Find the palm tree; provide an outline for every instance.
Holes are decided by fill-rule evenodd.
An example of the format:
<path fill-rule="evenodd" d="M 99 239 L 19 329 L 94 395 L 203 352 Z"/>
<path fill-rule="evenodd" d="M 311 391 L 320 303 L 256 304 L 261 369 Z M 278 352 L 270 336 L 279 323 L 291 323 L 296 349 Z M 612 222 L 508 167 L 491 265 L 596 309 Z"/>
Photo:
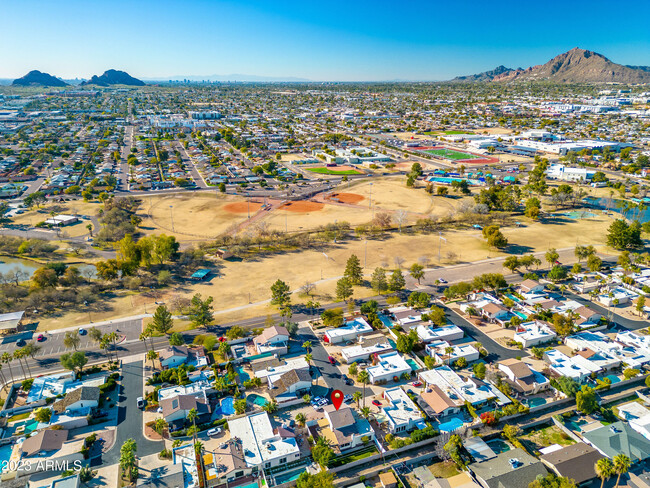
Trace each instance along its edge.
<path fill-rule="evenodd" d="M 159 354 L 153 350 L 151 350 L 147 352 L 146 358 L 152 361 L 152 368 L 155 368 L 155 361 L 159 356 Z"/>
<path fill-rule="evenodd" d="M 112 345 L 112 349 L 115 354 L 115 360 L 118 361 L 119 359 L 116 346 L 118 337 L 117 333 L 114 331 L 104 335 L 104 337 L 108 343 L 109 341 Z"/>
<path fill-rule="evenodd" d="M 306 349 L 308 352 L 311 351 L 312 344 L 311 341 L 306 341 L 302 344 L 302 348 Z"/>
<path fill-rule="evenodd" d="M 0 358 L 0 360 L 3 364 L 7 364 L 12 379 L 12 383 L 15 382 L 13 371 L 13 370 L 10 365 L 13 359 L 12 355 L 7 352 L 4 352 Z"/>
<path fill-rule="evenodd" d="M 2 367 L 3 369 L 1 362 L 0 364 L 0 377 L 2 381 L 2 384 L 3 388 L 6 386 L 7 382 L 3 372 L 2 371 Z"/>
<path fill-rule="evenodd" d="M 365 419 L 367 420 L 371 415 L 371 412 L 370 407 L 366 407 L 364 406 L 361 410 L 361 416 Z"/>
<path fill-rule="evenodd" d="M 624 454 L 617 454 L 613 459 L 614 472 L 618 474 L 616 483 L 615 488 L 618 488 L 620 480 L 621 475 L 628 472 L 628 471 L 631 466 L 631 461 L 629 457 Z"/>
<path fill-rule="evenodd" d="M 295 417 L 296 422 L 302 427 L 304 427 L 306 424 L 306 417 L 304 413 L 298 413 Z"/>
<path fill-rule="evenodd" d="M 445 348 L 445 353 L 447 356 L 448 367 L 450 364 L 451 358 L 454 351 L 454 347 L 452 346 L 448 346 L 446 347 Z"/>
<path fill-rule="evenodd" d="M 25 365 L 27 368 L 28 374 L 31 379 L 32 376 L 31 371 L 27 357 L 29 353 L 27 346 L 24 347 L 20 349 L 21 355 L 22 360 L 24 361 Z"/>
<path fill-rule="evenodd" d="M 197 409 L 193 408 L 188 412 L 187 418 L 193 425 L 193 442 L 196 446 L 196 419 L 198 415 Z"/>
<path fill-rule="evenodd" d="M 614 467 L 612 461 L 608 458 L 603 458 L 598 460 L 595 466 L 595 470 L 597 475 L 601 480 L 601 488 L 603 488 L 605 480 L 611 477 L 614 472 Z"/>
<path fill-rule="evenodd" d="M 358 391 L 355 391 L 352 396 L 353 402 L 354 400 L 357 404 L 357 408 L 360 408 L 360 401 L 362 398 L 362 393 Z"/>
<path fill-rule="evenodd" d="M 194 449 L 196 461 L 201 475 L 201 481 L 200 486 L 206 486 L 205 473 L 205 467 L 203 458 L 203 454 L 204 448 L 203 443 L 199 441 L 194 441 Z"/>
<path fill-rule="evenodd" d="M 20 349 L 13 351 L 13 358 L 18 360 L 20 366 L 23 373 L 23 378 L 26 378 L 27 376 L 25 372 L 25 369 L 21 360 L 23 355 L 23 351 Z"/>
<path fill-rule="evenodd" d="M 366 370 L 362 370 L 358 375 L 357 380 L 363 384 L 363 405 L 365 408 L 365 396 L 366 384 L 369 382 L 370 378 L 368 373 Z"/>
<path fill-rule="evenodd" d="M 161 435 L 163 435 L 164 430 L 167 426 L 167 423 L 164 418 L 160 417 L 155 420 L 154 425 L 155 430 Z"/>

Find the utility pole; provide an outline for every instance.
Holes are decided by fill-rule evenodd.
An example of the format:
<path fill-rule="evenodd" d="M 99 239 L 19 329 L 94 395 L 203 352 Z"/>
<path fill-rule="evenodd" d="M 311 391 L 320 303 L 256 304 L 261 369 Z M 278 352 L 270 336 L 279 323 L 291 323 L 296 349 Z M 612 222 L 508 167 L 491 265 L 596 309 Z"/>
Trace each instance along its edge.
<path fill-rule="evenodd" d="M 173 212 L 173 207 L 174 206 L 170 205 L 170 212 L 171 224 L 172 232 L 174 232 Z"/>

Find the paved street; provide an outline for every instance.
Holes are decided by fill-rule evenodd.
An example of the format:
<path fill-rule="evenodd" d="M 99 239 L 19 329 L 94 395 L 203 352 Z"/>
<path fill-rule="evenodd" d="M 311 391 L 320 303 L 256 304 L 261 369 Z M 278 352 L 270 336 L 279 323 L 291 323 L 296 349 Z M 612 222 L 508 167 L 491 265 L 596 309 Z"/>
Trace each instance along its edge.
<path fill-rule="evenodd" d="M 137 456 L 141 457 L 160 452 L 164 446 L 164 442 L 160 441 L 156 442 L 150 441 L 145 438 L 143 432 L 143 411 L 136 407 L 137 398 L 143 396 L 143 365 L 142 360 L 124 364 L 122 370 L 121 389 L 119 393 L 117 429 L 115 443 L 112 449 L 102 456 L 102 464 L 107 465 L 118 463 L 120 455 L 120 448 L 125 441 L 131 438 L 135 440 L 137 445 Z"/>

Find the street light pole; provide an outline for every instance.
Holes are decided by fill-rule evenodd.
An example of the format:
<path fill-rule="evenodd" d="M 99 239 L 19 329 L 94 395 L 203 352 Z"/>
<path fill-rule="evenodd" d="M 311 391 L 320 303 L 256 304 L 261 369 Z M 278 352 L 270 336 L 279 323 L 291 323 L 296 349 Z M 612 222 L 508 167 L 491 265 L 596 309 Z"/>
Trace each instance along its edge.
<path fill-rule="evenodd" d="M 174 206 L 170 205 L 170 214 L 171 222 L 172 232 L 174 232 L 173 212 L 173 207 Z"/>

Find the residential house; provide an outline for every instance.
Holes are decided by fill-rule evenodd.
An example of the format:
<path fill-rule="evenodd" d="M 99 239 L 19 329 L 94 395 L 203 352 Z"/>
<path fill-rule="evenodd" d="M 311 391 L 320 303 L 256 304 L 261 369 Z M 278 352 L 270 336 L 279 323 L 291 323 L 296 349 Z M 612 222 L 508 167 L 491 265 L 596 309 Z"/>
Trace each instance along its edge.
<path fill-rule="evenodd" d="M 272 398 L 281 403 L 294 400 L 310 391 L 312 384 L 312 378 L 308 370 L 305 369 L 289 370 L 279 376 L 273 376 L 273 382 L 269 377 L 269 392 Z"/>
<path fill-rule="evenodd" d="M 365 370 L 368 372 L 371 384 L 377 384 L 400 378 L 405 374 L 411 374 L 412 370 L 411 366 L 410 366 L 399 352 L 395 351 L 387 353 L 377 356 L 377 364 L 369 367 Z"/>
<path fill-rule="evenodd" d="M 484 305 L 480 308 L 480 312 L 485 319 L 492 322 L 502 320 L 506 320 L 510 315 L 509 310 L 499 303 L 490 302 Z"/>
<path fill-rule="evenodd" d="M 329 405 L 324 408 L 324 418 L 318 421 L 318 433 L 323 437 L 329 441 L 331 446 L 339 452 L 345 451 L 361 447 L 375 440 L 375 431 L 370 425 L 368 421 L 358 416 L 357 412 L 353 409 L 347 406 L 342 406 L 337 410 L 333 405 Z"/>
<path fill-rule="evenodd" d="M 136 487 L 139 488 L 179 488 L 185 486 L 184 475 L 184 466 L 181 462 L 177 464 L 166 464 L 163 472 L 157 469 L 151 470 L 140 470 Z"/>
<path fill-rule="evenodd" d="M 52 408 L 55 414 L 60 414 L 69 411 L 73 412 L 80 411 L 84 411 L 87 413 L 89 410 L 98 406 L 100 395 L 100 390 L 98 387 L 88 386 L 83 386 L 68 392 L 64 398 L 53 403 Z"/>
<path fill-rule="evenodd" d="M 234 482 L 236 479 L 251 475 L 253 471 L 251 467 L 247 465 L 242 447 L 239 442 L 230 441 L 220 445 L 217 449 L 206 450 L 203 459 L 204 462 L 207 486 L 216 486 Z"/>
<path fill-rule="evenodd" d="M 373 329 L 364 318 L 358 317 L 353 320 L 348 322 L 341 327 L 325 331 L 323 339 L 325 343 L 336 344 L 343 342 L 354 341 L 362 334 L 372 333 Z"/>
<path fill-rule="evenodd" d="M 261 379 L 262 383 L 268 383 L 272 385 L 279 380 L 284 373 L 294 370 L 302 370 L 308 372 L 309 370 L 309 365 L 305 359 L 305 356 L 301 356 L 285 360 L 277 360 L 277 358 L 270 358 L 257 364 L 253 367 L 254 375 Z"/>
<path fill-rule="evenodd" d="M 455 371 L 448 366 L 442 366 L 434 369 L 418 373 L 418 377 L 429 389 L 436 385 L 453 401 L 460 401 L 463 405 L 466 401 L 475 406 L 483 405 L 496 398 L 496 394 L 488 385 L 484 384 L 479 385 L 469 378 L 465 379 L 461 378 Z"/>
<path fill-rule="evenodd" d="M 455 394 L 452 395 L 456 398 L 452 400 L 438 385 L 433 384 L 427 386 L 423 392 L 419 396 L 418 402 L 424 409 L 428 416 L 443 421 L 450 416 L 460 414 L 465 403 Z"/>
<path fill-rule="evenodd" d="M 522 361 L 514 358 L 501 361 L 498 365 L 499 370 L 505 374 L 508 382 L 517 392 L 524 396 L 533 395 L 550 388 L 550 382 L 545 376 L 538 372 Z"/>
<path fill-rule="evenodd" d="M 440 327 L 436 327 L 427 325 L 418 325 L 415 329 L 420 341 L 424 343 L 429 343 L 435 341 L 452 341 L 461 339 L 464 337 L 464 333 L 462 329 L 455 325 L 448 325 Z"/>
<path fill-rule="evenodd" d="M 573 379 L 576 381 L 581 382 L 594 373 L 598 373 L 602 371 L 601 367 L 583 357 L 578 355 L 570 357 L 558 350 L 554 349 L 544 352 L 544 358 L 549 365 L 549 369 L 555 373 L 558 377 L 565 376 Z"/>
<path fill-rule="evenodd" d="M 262 333 L 253 339 L 258 354 L 261 354 L 271 352 L 280 355 L 287 353 L 289 334 L 285 327 L 274 325 L 274 326 L 266 328 Z"/>
<path fill-rule="evenodd" d="M 197 414 L 196 424 L 204 423 L 210 419 L 211 411 L 210 405 L 205 398 L 200 398 L 193 395 L 179 395 L 174 397 L 168 398 L 161 400 L 160 405 L 162 409 L 162 416 L 169 424 L 182 424 L 187 417 L 190 410 L 195 409 Z"/>
<path fill-rule="evenodd" d="M 572 445 L 563 447 L 540 457 L 541 462 L 557 475 L 574 480 L 577 485 L 588 482 L 596 478 L 595 464 L 604 457 L 598 450 L 587 444 L 581 442 Z"/>
<path fill-rule="evenodd" d="M 69 440 L 69 431 L 64 429 L 56 430 L 46 429 L 40 431 L 25 439 L 20 448 L 22 452 L 21 462 L 17 471 L 17 476 L 23 476 L 33 474 L 42 471 L 49 471 L 53 468 L 47 466 L 42 461 L 45 459 L 53 461 L 61 466 L 67 463 L 71 466 L 76 462 L 83 461 L 83 456 L 80 452 L 84 442 L 83 438 Z"/>
<path fill-rule="evenodd" d="M 425 350 L 427 354 L 434 358 L 436 364 L 445 364 L 450 365 L 455 363 L 458 359 L 463 358 L 469 363 L 478 360 L 480 356 L 479 351 L 470 344 L 456 345 L 450 345 L 450 343 L 445 341 L 438 341 L 426 345 Z M 451 353 L 447 351 L 451 349 Z"/>
<path fill-rule="evenodd" d="M 575 321 L 576 326 L 581 329 L 593 327 L 599 324 L 603 315 L 594 310 L 585 306 L 581 306 L 573 311 L 580 317 Z"/>
<path fill-rule="evenodd" d="M 519 488 L 526 487 L 532 482 L 536 480 L 538 476 L 546 476 L 548 472 L 542 463 L 536 457 L 532 456 L 520 448 L 516 448 L 499 454 L 495 457 L 481 462 L 476 462 L 468 465 L 469 471 L 473 473 L 477 481 L 485 488 Z"/>
<path fill-rule="evenodd" d="M 525 347 L 531 347 L 546 343 L 556 338 L 557 335 L 553 329 L 548 323 L 537 320 L 526 322 L 521 324 L 516 327 L 515 332 L 513 336 L 513 340 L 520 343 Z"/>
<path fill-rule="evenodd" d="M 544 285 L 535 280 L 527 279 L 520 283 L 519 288 L 519 292 L 523 295 L 529 295 L 542 293 L 544 290 Z"/>
<path fill-rule="evenodd" d="M 349 364 L 357 361 L 368 360 L 371 356 L 378 355 L 392 351 L 394 348 L 383 334 L 372 334 L 372 335 L 359 336 L 359 343 L 356 345 L 343 348 L 341 350 L 342 357 L 345 362 Z"/>
<path fill-rule="evenodd" d="M 273 467 L 286 465 L 300 459 L 300 450 L 294 436 L 283 436 L 279 433 L 274 432 L 269 416 L 266 412 L 259 412 L 247 416 L 229 420 L 229 431 L 236 434 L 237 438 L 241 440 L 242 449 L 246 465 L 255 471 Z"/>
<path fill-rule="evenodd" d="M 203 346 L 169 346 L 168 348 L 160 352 L 159 357 L 162 368 L 165 369 L 176 367 L 182 364 L 195 365 L 193 366 L 199 367 L 207 365 L 208 363 Z"/>
<path fill-rule="evenodd" d="M 631 459 L 632 463 L 642 462 L 650 456 L 650 441 L 641 434 L 636 431 L 626 423 L 621 421 L 617 421 L 609 425 L 598 424 L 596 428 L 582 431 L 581 435 L 585 441 L 595 448 L 601 453 L 611 459 L 620 454 L 625 454 Z"/>
<path fill-rule="evenodd" d="M 422 429 L 426 427 L 422 417 L 422 413 L 420 410 L 401 387 L 392 388 L 384 390 L 383 397 L 388 401 L 388 405 L 382 407 L 382 412 L 387 419 L 389 431 L 393 434 L 399 434 L 411 431 L 416 428 Z"/>

